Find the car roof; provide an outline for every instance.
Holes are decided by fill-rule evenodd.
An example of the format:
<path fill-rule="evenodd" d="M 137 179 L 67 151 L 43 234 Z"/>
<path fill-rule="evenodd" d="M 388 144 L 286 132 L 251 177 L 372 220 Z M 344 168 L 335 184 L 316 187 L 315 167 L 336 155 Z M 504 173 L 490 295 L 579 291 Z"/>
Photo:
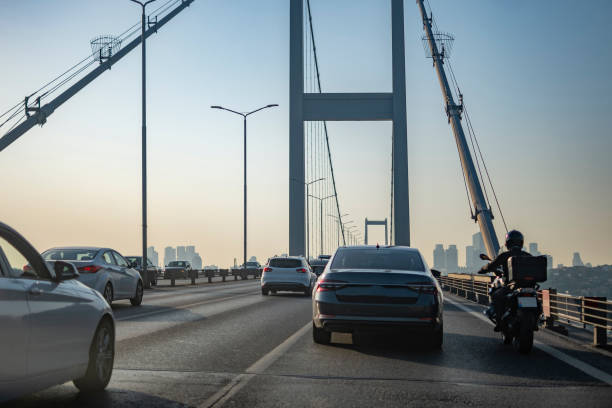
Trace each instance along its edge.
<path fill-rule="evenodd" d="M 113 250 L 110 248 L 99 247 L 81 246 L 64 246 L 62 247 L 54 247 L 46 250 L 45 252 L 51 250 L 94 250 L 96 251 L 104 249 L 105 250 Z"/>
<path fill-rule="evenodd" d="M 357 245 L 353 246 L 342 246 L 338 248 L 341 249 L 350 249 L 348 250 L 357 249 L 375 249 L 379 248 L 380 249 L 403 250 L 407 250 L 416 252 L 420 251 L 416 248 L 407 246 L 393 245 L 389 245 L 385 246 L 381 245 Z"/>
<path fill-rule="evenodd" d="M 270 257 L 270 259 L 297 259 L 301 260 L 305 258 L 302 256 L 273 256 L 275 257 Z"/>

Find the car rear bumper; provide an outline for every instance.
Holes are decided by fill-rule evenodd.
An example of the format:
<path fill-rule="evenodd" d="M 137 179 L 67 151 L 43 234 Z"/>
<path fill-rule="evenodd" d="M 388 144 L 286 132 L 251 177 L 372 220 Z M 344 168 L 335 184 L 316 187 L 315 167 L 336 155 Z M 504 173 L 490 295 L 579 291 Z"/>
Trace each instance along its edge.
<path fill-rule="evenodd" d="M 261 286 L 262 286 L 262 290 L 288 291 L 295 292 L 303 292 L 310 287 L 302 283 L 288 282 L 263 282 Z"/>
<path fill-rule="evenodd" d="M 344 316 L 318 315 L 313 318 L 315 326 L 329 331 L 351 333 L 356 331 L 363 332 L 429 332 L 437 330 L 441 327 L 442 323 L 441 318 L 431 317 L 406 317 L 400 318 L 360 316 Z"/>

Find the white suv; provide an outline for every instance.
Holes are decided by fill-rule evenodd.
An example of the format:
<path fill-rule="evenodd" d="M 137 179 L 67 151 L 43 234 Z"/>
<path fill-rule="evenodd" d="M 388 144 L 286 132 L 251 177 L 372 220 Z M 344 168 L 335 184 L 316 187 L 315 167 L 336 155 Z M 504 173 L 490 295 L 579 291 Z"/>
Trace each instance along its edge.
<path fill-rule="evenodd" d="M 317 276 L 312 271 L 307 261 L 302 257 L 274 257 L 269 259 L 267 265 L 264 267 L 261 280 L 262 295 L 267 295 L 271 291 L 273 295 L 278 291 L 302 292 L 306 296 L 310 296 L 313 288 L 317 280 Z"/>

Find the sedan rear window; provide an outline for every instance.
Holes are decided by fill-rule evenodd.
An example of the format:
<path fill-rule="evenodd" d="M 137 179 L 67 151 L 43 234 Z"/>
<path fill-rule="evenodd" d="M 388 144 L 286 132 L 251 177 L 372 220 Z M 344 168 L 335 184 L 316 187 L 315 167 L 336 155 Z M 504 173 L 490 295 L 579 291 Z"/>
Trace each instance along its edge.
<path fill-rule="evenodd" d="M 302 263 L 300 259 L 284 258 L 274 258 L 269 261 L 269 266 L 271 267 L 284 268 L 297 268 L 302 266 Z"/>
<path fill-rule="evenodd" d="M 94 259 L 98 251 L 99 250 L 81 249 L 54 249 L 44 252 L 42 255 L 44 260 L 51 261 L 55 260 L 76 261 L 90 261 Z"/>
<path fill-rule="evenodd" d="M 426 271 L 420 255 L 417 251 L 411 250 L 389 249 L 376 249 L 349 249 L 339 250 L 334 257 L 331 269 L 372 269 L 393 270 Z"/>

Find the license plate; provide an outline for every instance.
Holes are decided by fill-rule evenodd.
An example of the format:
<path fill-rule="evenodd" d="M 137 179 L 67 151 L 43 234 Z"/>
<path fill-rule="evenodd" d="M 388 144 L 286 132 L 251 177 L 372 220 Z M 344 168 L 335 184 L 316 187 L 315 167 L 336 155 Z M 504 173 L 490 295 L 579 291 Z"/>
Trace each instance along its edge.
<path fill-rule="evenodd" d="M 519 297 L 518 300 L 518 307 L 525 308 L 536 308 L 537 306 L 537 299 L 534 297 Z"/>

